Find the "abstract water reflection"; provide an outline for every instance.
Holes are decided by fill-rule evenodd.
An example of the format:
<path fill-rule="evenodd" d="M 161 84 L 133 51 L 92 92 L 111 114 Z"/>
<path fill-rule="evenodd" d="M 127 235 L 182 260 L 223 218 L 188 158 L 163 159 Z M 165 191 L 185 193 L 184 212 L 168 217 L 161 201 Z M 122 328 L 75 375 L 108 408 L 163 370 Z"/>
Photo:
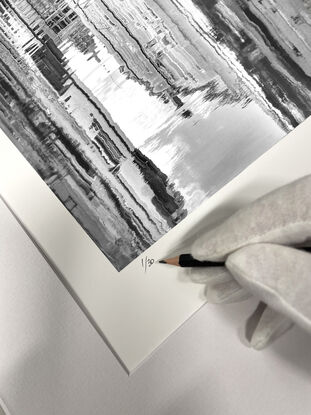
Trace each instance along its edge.
<path fill-rule="evenodd" d="M 204 200 L 310 115 L 311 109 L 311 17 L 308 1 L 270 0 L 123 0 L 0 0 L 0 124 L 14 143 L 118 270 L 123 268 L 178 223 Z"/>

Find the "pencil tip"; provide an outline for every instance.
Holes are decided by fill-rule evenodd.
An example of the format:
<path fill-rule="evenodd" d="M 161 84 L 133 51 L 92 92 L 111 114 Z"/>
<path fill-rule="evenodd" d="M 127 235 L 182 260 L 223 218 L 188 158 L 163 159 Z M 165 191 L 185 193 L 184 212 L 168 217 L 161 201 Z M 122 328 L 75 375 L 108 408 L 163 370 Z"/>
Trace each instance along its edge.
<path fill-rule="evenodd" d="M 160 260 L 159 263 L 163 264 L 167 264 L 166 263 L 164 260 Z"/>

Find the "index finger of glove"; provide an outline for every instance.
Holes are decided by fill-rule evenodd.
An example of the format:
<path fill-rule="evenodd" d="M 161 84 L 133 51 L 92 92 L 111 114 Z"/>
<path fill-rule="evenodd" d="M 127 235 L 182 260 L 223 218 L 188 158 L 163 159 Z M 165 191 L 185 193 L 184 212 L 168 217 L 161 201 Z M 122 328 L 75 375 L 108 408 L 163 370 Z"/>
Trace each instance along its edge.
<path fill-rule="evenodd" d="M 191 250 L 192 255 L 199 260 L 224 261 L 229 254 L 249 244 L 270 242 L 275 244 L 296 246 L 306 244 L 311 244 L 311 174 L 276 190 L 266 195 L 247 206 L 239 210 L 220 225 L 205 234 L 194 243 Z"/>

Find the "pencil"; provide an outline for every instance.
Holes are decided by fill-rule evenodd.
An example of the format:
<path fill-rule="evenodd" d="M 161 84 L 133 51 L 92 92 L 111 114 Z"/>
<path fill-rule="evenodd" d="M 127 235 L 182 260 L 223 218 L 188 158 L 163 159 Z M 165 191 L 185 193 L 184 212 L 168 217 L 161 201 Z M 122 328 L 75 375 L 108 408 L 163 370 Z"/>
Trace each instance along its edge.
<path fill-rule="evenodd" d="M 199 261 L 193 258 L 191 254 L 182 254 L 182 255 L 167 259 L 159 261 L 159 263 L 164 264 L 172 265 L 182 267 L 211 267 L 224 266 L 224 262 L 201 261 Z"/>
<path fill-rule="evenodd" d="M 225 266 L 225 262 L 202 261 L 197 260 L 193 258 L 191 254 L 184 254 L 171 258 L 160 260 L 159 263 L 182 267 L 214 267 Z M 303 250 L 309 252 L 311 252 L 311 247 L 291 247 L 296 249 Z"/>

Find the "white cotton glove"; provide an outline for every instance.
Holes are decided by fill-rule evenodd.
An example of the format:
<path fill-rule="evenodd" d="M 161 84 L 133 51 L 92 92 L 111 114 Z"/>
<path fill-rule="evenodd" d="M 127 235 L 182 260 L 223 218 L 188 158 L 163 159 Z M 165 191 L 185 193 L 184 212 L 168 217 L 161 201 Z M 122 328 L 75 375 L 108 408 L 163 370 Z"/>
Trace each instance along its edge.
<path fill-rule="evenodd" d="M 193 244 L 191 252 L 195 259 L 224 262 L 226 266 L 214 268 L 196 268 L 191 270 L 192 281 L 205 284 L 207 301 L 215 303 L 230 303 L 244 300 L 253 294 L 262 301 L 245 325 L 245 336 L 252 348 L 261 349 L 291 327 L 294 322 L 311 332 L 311 254 L 298 248 L 311 247 L 311 175 L 310 175 L 274 191 L 238 211 L 219 226 L 206 233 Z"/>

